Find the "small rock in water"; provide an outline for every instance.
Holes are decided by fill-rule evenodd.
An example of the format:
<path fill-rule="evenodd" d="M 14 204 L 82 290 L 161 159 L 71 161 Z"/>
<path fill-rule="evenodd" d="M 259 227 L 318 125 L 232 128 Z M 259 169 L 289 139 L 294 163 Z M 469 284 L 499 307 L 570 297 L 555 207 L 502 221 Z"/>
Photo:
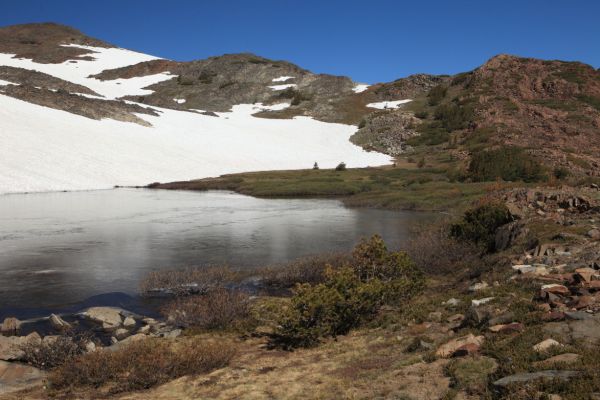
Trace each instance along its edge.
<path fill-rule="evenodd" d="M 55 314 L 51 314 L 49 318 L 49 322 L 52 327 L 57 330 L 62 331 L 67 330 L 71 328 L 71 326 L 68 322 L 64 321 L 61 317 Z"/>
<path fill-rule="evenodd" d="M 19 331 L 21 326 L 21 322 L 16 318 L 12 317 L 7 317 L 9 318 L 5 318 L 3 323 L 1 324 L 0 331 L 2 334 L 10 336 L 11 335 L 17 335 Z"/>
<path fill-rule="evenodd" d="M 111 307 L 91 307 L 82 314 L 84 317 L 89 319 L 96 323 L 101 324 L 104 330 L 109 332 L 116 329 L 121 326 L 122 322 L 121 313 L 120 315 L 121 310 L 117 308 Z"/>

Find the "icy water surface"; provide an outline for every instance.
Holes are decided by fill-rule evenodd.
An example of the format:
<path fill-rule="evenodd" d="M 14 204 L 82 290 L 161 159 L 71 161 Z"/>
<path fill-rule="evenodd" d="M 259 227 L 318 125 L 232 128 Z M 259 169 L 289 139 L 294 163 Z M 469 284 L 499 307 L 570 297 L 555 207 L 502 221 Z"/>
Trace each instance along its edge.
<path fill-rule="evenodd" d="M 132 295 L 136 293 L 139 281 L 149 271 L 194 265 L 227 264 L 236 267 L 248 267 L 283 262 L 305 255 L 350 249 L 362 236 L 380 233 L 393 248 L 408 239 L 410 225 L 434 218 L 428 214 L 345 208 L 338 200 L 320 199 L 259 199 L 228 192 L 195 192 L 134 189 L 117 189 L 101 191 L 0 195 L 0 315 L 21 308 L 50 308 L 76 304 L 94 296 L 117 292 Z"/>

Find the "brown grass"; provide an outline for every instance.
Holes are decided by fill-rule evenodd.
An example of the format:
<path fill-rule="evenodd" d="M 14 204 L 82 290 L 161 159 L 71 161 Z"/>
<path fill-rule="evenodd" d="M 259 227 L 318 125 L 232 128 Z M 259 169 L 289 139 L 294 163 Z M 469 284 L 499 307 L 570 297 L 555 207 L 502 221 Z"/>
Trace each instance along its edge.
<path fill-rule="evenodd" d="M 233 328 L 239 327 L 250 318 L 250 299 L 248 295 L 238 290 L 231 290 L 220 288 L 209 291 L 209 292 L 203 295 L 192 296 L 175 299 L 164 306 L 161 312 L 169 321 L 179 326 L 196 328 L 209 330 Z"/>
<path fill-rule="evenodd" d="M 333 253 L 314 256 L 305 257 L 283 265 L 276 265 L 263 268 L 258 270 L 257 274 L 261 279 L 262 284 L 267 288 L 290 288 L 299 283 L 304 283 L 315 284 L 323 282 L 325 278 L 324 272 L 328 264 L 334 268 L 342 266 L 350 260 L 349 254 Z"/>
<path fill-rule="evenodd" d="M 408 243 L 404 249 L 419 268 L 427 274 L 445 274 L 456 273 L 481 262 L 479 254 L 480 250 L 470 243 L 462 242 L 456 240 L 450 237 L 447 227 L 447 223 L 442 222 L 437 224 L 425 226 L 414 233 L 413 237 Z"/>
<path fill-rule="evenodd" d="M 52 372 L 49 378 L 49 382 L 54 390 L 60 390 L 87 387 L 99 388 L 106 385 L 108 392 L 115 393 L 149 388 L 186 375 L 195 375 L 209 372 L 226 366 L 233 357 L 236 351 L 234 346 L 229 343 L 219 342 L 210 342 L 196 338 L 175 343 L 167 340 L 153 339 L 148 339 L 132 343 L 115 351 L 97 351 L 78 357 L 71 363 L 63 365 Z"/>
<path fill-rule="evenodd" d="M 168 293 L 177 296 L 207 293 L 209 290 L 222 287 L 232 282 L 236 281 L 240 278 L 241 273 L 233 270 L 227 266 L 212 266 L 208 267 L 192 267 L 176 270 L 171 270 L 155 271 L 148 274 L 140 283 L 140 290 L 143 295 L 150 295 L 156 292 Z"/>

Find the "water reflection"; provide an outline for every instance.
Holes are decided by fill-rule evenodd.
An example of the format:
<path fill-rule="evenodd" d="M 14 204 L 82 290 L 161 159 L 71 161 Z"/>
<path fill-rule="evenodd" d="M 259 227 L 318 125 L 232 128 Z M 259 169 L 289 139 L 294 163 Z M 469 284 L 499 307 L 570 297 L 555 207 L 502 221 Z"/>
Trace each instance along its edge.
<path fill-rule="evenodd" d="M 40 307 L 57 306 L 79 301 L 93 295 L 111 292 L 135 293 L 140 278 L 149 271 L 163 268 L 222 263 L 246 267 L 281 262 L 309 254 L 350 249 L 360 237 L 380 233 L 394 248 L 407 238 L 409 225 L 432 217 L 417 213 L 345 208 L 340 202 L 333 200 L 317 200 L 258 199 L 226 192 L 191 192 L 121 189 L 105 191 L 11 195 L 0 196 L 0 307 Z"/>

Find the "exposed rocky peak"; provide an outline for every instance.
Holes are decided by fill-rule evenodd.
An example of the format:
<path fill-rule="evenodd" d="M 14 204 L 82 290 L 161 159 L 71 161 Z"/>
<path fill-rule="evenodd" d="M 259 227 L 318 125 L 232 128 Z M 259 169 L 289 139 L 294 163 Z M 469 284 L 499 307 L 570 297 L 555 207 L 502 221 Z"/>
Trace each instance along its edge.
<path fill-rule="evenodd" d="M 376 100 L 405 99 L 410 99 L 421 96 L 426 93 L 434 87 L 441 84 L 446 84 L 451 80 L 451 76 L 443 75 L 414 74 L 405 78 L 401 78 L 389 83 L 380 83 L 372 86 L 366 91 Z"/>
<path fill-rule="evenodd" d="M 54 23 L 35 23 L 33 24 L 16 25 L 0 28 L 0 53 L 15 54 L 15 58 L 27 58 L 39 63 L 61 63 L 70 59 L 89 59 L 81 56 L 91 51 L 75 47 L 66 47 L 62 45 L 74 44 L 101 47 L 114 47 L 107 43 L 87 36 L 74 28 Z"/>
<path fill-rule="evenodd" d="M 77 93 L 100 96 L 98 94 L 87 87 L 63 80 L 59 78 L 37 71 L 20 68 L 5 66 L 0 66 L 0 79 L 3 80 L 24 86 L 36 87 L 55 91 L 62 90 L 71 93 Z"/>
<path fill-rule="evenodd" d="M 591 66 L 577 62 L 550 61 L 504 55 L 498 55 L 470 74 L 460 77 L 463 88 L 459 95 L 471 97 L 476 103 L 475 128 L 493 132 L 491 140 L 496 143 L 526 147 L 548 166 L 567 168 L 577 173 L 598 175 L 600 165 L 600 73 Z"/>
<path fill-rule="evenodd" d="M 135 114 L 159 115 L 156 111 L 148 107 L 144 107 L 140 105 L 127 103 L 122 101 L 91 98 L 76 94 L 70 93 L 66 89 L 52 90 L 26 85 L 9 85 L 1 87 L 1 94 L 7 95 L 27 102 L 47 107 L 65 111 L 93 119 L 99 120 L 108 118 L 119 121 L 136 123 L 146 127 L 152 125 Z"/>

